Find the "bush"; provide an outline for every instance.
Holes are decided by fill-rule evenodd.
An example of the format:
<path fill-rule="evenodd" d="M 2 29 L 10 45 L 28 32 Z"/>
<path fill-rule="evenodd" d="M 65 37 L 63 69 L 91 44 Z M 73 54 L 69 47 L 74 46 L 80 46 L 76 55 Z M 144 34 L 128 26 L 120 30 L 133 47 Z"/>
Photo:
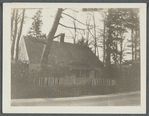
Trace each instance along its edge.
<path fill-rule="evenodd" d="M 17 96 L 19 91 L 17 90 L 20 89 L 23 85 L 27 84 L 27 82 L 28 78 L 27 80 L 28 74 L 28 64 L 20 61 L 14 61 L 16 62 L 11 62 L 11 97 L 13 98 Z"/>
<path fill-rule="evenodd" d="M 121 70 L 119 68 L 115 67 L 111 67 L 113 66 L 109 67 L 105 67 L 103 70 L 103 74 L 102 77 L 105 78 L 114 79 L 114 80 L 119 78 L 121 75 Z"/>
<path fill-rule="evenodd" d="M 25 78 L 28 74 L 28 64 L 26 63 L 24 63 L 20 61 L 15 61 L 17 62 L 12 62 L 11 65 L 11 77 L 14 78 L 19 78 L 17 79 L 22 78 L 24 77 Z"/>

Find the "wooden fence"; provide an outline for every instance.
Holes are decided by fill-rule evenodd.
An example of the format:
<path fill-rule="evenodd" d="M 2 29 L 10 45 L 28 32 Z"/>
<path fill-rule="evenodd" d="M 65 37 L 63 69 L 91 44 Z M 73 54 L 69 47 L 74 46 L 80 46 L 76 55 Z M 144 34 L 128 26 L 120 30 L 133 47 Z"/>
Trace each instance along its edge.
<path fill-rule="evenodd" d="M 100 86 L 114 86 L 116 83 L 116 81 L 111 79 L 103 78 L 89 78 L 85 77 L 81 78 L 69 77 L 38 77 L 40 78 L 35 78 L 33 79 L 33 83 L 40 86 L 63 86 L 78 85 L 85 85 Z"/>
<path fill-rule="evenodd" d="M 94 78 L 92 81 L 92 85 L 98 86 L 96 85 L 101 86 L 114 86 L 116 83 L 116 81 L 111 79 L 103 78 Z"/>

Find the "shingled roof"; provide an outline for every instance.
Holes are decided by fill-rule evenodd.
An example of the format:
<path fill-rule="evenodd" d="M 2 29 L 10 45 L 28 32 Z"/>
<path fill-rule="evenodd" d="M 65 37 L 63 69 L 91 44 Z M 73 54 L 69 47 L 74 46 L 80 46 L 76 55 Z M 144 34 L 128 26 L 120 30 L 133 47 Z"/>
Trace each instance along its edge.
<path fill-rule="evenodd" d="M 51 48 L 50 55 L 52 55 L 56 56 L 56 59 L 57 63 L 62 63 L 62 62 L 67 65 L 74 67 L 81 67 L 85 66 L 86 67 L 97 68 L 101 68 L 102 66 L 102 62 L 98 60 L 98 59 L 95 55 L 90 49 L 90 48 L 83 46 L 78 45 L 70 43 L 61 43 L 57 41 L 53 41 L 52 47 Z M 36 43 L 27 38 L 25 38 L 25 43 L 27 50 L 29 59 L 31 63 L 36 63 L 36 64 L 40 63 L 43 50 L 44 46 L 44 44 L 38 43 Z"/>

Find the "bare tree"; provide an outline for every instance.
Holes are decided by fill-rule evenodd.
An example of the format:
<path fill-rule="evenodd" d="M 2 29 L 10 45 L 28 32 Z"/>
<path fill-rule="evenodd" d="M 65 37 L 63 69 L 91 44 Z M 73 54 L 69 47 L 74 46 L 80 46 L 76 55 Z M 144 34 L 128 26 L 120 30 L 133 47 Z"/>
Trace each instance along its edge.
<path fill-rule="evenodd" d="M 90 22 L 90 20 L 87 16 L 86 23 L 86 28 L 87 26 L 86 34 L 86 40 L 88 42 L 86 42 L 88 46 L 89 42 L 88 44 L 89 40 L 89 30 L 90 32 L 89 28 Z"/>
<path fill-rule="evenodd" d="M 93 47 L 94 45 L 94 51 L 95 55 L 97 55 L 99 59 L 99 53 L 97 43 L 97 33 L 96 28 L 97 30 L 97 24 L 96 24 L 94 11 L 93 11 L 90 13 L 87 14 L 90 15 L 92 17 L 93 21 L 93 25 L 88 25 L 87 23 L 86 27 L 87 25 L 88 35 L 90 33 L 93 38 L 94 42 Z M 91 31 L 92 27 L 93 29 L 93 34 Z M 88 8 L 88 10 L 89 10 L 89 9 Z"/>
<path fill-rule="evenodd" d="M 97 43 L 96 31 L 96 27 L 95 16 L 93 12 L 92 18 L 93 16 L 94 29 L 94 39 L 95 43 L 94 44 L 95 50 L 95 54 L 96 56 Z M 98 54 L 99 54 L 99 53 L 98 52 Z M 98 55 L 98 57 L 99 57 L 99 56 Z"/>
<path fill-rule="evenodd" d="M 18 9 L 13 9 L 14 11 L 13 10 L 13 15 L 15 15 L 15 19 L 14 17 L 13 19 L 14 16 L 12 16 L 11 24 L 12 22 L 11 27 L 12 25 L 11 30 L 11 34 L 13 35 L 11 35 L 13 40 L 12 41 L 11 54 L 11 58 L 13 59 L 14 58 L 14 54 L 15 44 L 17 32 L 18 22 Z M 14 26 L 15 25 L 13 29 L 13 22 L 14 22 Z M 14 21 L 13 21 L 13 20 L 14 20 Z"/>
<path fill-rule="evenodd" d="M 139 37 L 139 30 L 140 32 L 139 27 L 139 13 L 138 15 L 139 11 L 138 9 L 130 9 L 129 14 L 127 25 L 127 28 L 131 30 L 131 45 L 128 45 L 128 47 L 131 47 L 132 63 L 132 65 L 137 58 L 137 49 L 138 45 L 136 45 L 140 42 L 136 40 L 138 39 L 137 38 Z"/>
<path fill-rule="evenodd" d="M 11 36 L 12 40 L 11 53 L 11 59 L 14 59 L 14 57 L 17 62 L 18 59 L 19 45 L 20 40 L 22 32 L 23 26 L 25 15 L 25 9 L 13 9 L 12 12 L 13 10 L 11 20 Z"/>
<path fill-rule="evenodd" d="M 103 65 L 105 65 L 106 49 L 106 43 L 105 45 L 106 41 L 106 23 L 107 13 L 107 9 L 101 9 L 100 8 L 99 13 L 101 13 L 103 20 L 102 19 L 103 23 L 103 34 L 102 32 L 103 40 Z"/>
<path fill-rule="evenodd" d="M 73 43 L 76 44 L 77 31 L 76 22 L 77 21 L 73 20 L 74 30 L 74 34 L 70 31 L 72 30 L 69 30 L 71 34 L 73 39 Z"/>
<path fill-rule="evenodd" d="M 18 35 L 17 39 L 16 48 L 16 60 L 18 60 L 19 46 L 19 42 L 21 37 L 23 26 L 25 13 L 25 9 L 23 9 L 22 13 L 22 17 L 20 26 Z"/>

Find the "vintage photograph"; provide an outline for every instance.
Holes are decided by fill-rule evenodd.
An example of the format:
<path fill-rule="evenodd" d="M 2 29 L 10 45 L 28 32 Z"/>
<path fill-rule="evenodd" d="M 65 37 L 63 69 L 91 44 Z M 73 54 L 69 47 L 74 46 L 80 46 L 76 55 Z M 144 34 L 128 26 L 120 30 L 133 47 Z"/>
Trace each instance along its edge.
<path fill-rule="evenodd" d="M 49 7 L 45 7 L 42 3 L 43 8 L 38 4 L 29 4 L 29 7 L 22 4 L 12 3 L 4 6 L 6 10 L 8 6 L 13 6 L 9 10 L 9 23 L 4 25 L 5 26 L 9 25 L 6 31 L 9 30 L 10 34 L 8 37 L 9 41 L 10 75 L 8 85 L 10 81 L 10 107 L 16 108 L 14 107 L 47 106 L 100 106 L 113 106 L 122 107 L 141 106 L 142 82 L 146 86 L 146 81 L 141 81 L 142 78 L 146 79 L 146 75 L 141 76 L 142 64 L 141 66 L 142 54 L 141 49 L 145 49 L 141 45 L 141 41 L 146 42 L 146 36 L 141 36 L 142 24 L 141 14 L 143 10 L 139 6 L 147 6 L 144 4 L 137 4 L 139 7 L 125 7 L 115 7 L 111 6 L 102 7 L 102 5 L 91 6 L 87 4 L 77 6 L 72 4 L 65 7 L 65 5 L 60 6 L 55 4 L 56 8 L 49 3 Z M 146 99 L 144 95 L 142 99 Z M 146 44 L 144 44 L 146 50 Z"/>

